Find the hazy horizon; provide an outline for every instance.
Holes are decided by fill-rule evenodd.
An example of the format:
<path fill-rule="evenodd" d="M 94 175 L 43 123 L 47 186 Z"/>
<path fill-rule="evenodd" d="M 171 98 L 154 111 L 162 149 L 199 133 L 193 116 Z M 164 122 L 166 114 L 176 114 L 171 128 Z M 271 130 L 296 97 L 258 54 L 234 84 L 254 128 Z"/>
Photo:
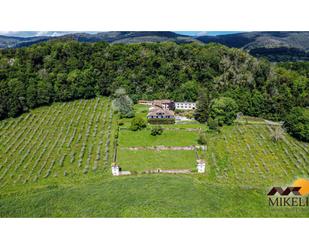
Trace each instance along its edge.
<path fill-rule="evenodd" d="M 19 37 L 27 37 L 48 36 L 55 36 L 53 37 L 60 36 L 75 33 L 83 33 L 96 34 L 102 32 L 110 32 L 108 31 L 0 31 L 0 35 L 6 36 Z M 206 35 L 213 36 L 238 33 L 241 31 L 171 31 L 178 34 L 179 34 L 191 36 L 202 36 Z"/>

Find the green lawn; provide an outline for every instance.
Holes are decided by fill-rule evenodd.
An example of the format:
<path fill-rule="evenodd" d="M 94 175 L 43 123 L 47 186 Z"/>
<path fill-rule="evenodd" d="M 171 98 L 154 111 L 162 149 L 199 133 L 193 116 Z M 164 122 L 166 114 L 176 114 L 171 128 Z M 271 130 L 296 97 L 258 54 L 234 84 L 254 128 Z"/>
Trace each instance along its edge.
<path fill-rule="evenodd" d="M 100 182 L 67 186 L 51 186 L 36 190 L 26 191 L 22 190 L 15 194 L 2 194 L 0 200 L 0 217 L 6 217 L 308 217 L 307 208 L 269 208 L 266 194 L 268 189 L 263 187 L 257 188 L 245 188 L 228 184 L 219 184 L 202 180 L 195 176 L 186 175 L 142 175 L 140 176 L 103 178 Z"/>
<path fill-rule="evenodd" d="M 131 121 L 130 119 L 122 119 L 124 125 L 120 127 L 118 146 L 118 151 L 117 162 L 119 163 L 123 170 L 127 170 L 140 172 L 145 170 L 154 169 L 194 169 L 196 164 L 195 151 L 155 151 L 151 150 L 133 151 L 128 150 L 127 147 L 136 147 L 159 146 L 161 145 L 166 146 L 191 146 L 197 144 L 198 135 L 198 131 L 189 131 L 184 129 L 191 128 L 195 128 L 206 127 L 198 124 L 176 125 L 161 125 L 164 129 L 163 134 L 159 136 L 153 136 L 150 134 L 152 126 L 148 124 L 146 129 L 139 131 L 132 131 L 128 129 Z M 135 105 L 134 107 L 136 116 L 145 118 L 148 110 L 148 106 L 142 105 Z"/>
<path fill-rule="evenodd" d="M 124 170 L 138 171 L 139 172 L 144 170 L 155 169 L 194 169 L 196 161 L 195 156 L 195 151 L 131 151 L 124 149 L 118 149 L 118 162 Z"/>
<path fill-rule="evenodd" d="M 188 146 L 197 144 L 198 133 L 193 131 L 170 130 L 166 130 L 159 136 L 152 136 L 150 133 L 150 129 L 146 129 L 139 131 L 133 131 L 122 129 L 121 128 L 119 136 L 119 145 L 122 147 L 145 146 L 156 146 L 160 145 L 171 146 Z"/>

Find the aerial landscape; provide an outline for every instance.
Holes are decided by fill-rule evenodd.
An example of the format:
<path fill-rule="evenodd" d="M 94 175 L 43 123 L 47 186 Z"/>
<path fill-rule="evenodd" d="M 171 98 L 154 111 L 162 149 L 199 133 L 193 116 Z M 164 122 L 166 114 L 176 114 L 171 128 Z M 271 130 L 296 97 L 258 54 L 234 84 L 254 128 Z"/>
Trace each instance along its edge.
<path fill-rule="evenodd" d="M 309 62 L 309 32 L 206 32 L 131 31 L 115 32 L 30 32 L 0 33 L 0 217 L 309 217 Z"/>

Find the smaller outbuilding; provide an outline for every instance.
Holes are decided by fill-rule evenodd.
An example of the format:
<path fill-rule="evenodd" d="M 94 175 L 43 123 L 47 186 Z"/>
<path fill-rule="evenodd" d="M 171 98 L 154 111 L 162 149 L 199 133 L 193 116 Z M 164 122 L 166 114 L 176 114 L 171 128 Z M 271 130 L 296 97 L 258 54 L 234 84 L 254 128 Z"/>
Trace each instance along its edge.
<path fill-rule="evenodd" d="M 120 168 L 117 164 L 113 163 L 112 166 L 112 175 L 117 176 L 118 176 L 120 172 Z"/>
<path fill-rule="evenodd" d="M 131 175 L 131 172 L 129 171 L 122 171 L 120 167 L 115 163 L 113 163 L 111 169 L 112 167 L 112 175 L 114 176 L 127 175 Z"/>
<path fill-rule="evenodd" d="M 205 167 L 206 165 L 205 160 L 200 159 L 198 160 L 197 161 L 197 169 L 198 173 L 204 173 L 205 171 Z"/>

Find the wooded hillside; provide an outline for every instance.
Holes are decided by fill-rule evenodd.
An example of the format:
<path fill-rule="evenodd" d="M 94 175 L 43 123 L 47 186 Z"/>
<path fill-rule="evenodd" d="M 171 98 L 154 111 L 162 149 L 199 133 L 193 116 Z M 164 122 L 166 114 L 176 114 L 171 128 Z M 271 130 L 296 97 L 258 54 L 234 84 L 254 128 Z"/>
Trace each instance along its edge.
<path fill-rule="evenodd" d="M 49 104 L 56 101 L 65 101 L 82 98 L 91 98 L 97 95 L 109 96 L 120 86 L 125 88 L 135 102 L 140 99 L 171 98 L 178 101 L 195 101 L 201 88 L 206 89 L 212 99 L 221 96 L 228 96 L 236 100 L 240 109 L 244 114 L 275 119 L 282 119 L 293 106 L 308 106 L 309 102 L 308 92 L 309 80 L 305 73 L 297 72 L 281 67 L 273 65 L 266 61 L 254 58 L 244 51 L 215 44 L 202 45 L 193 43 L 189 44 L 161 43 L 133 44 L 115 44 L 111 45 L 103 42 L 93 43 L 81 43 L 69 40 L 43 42 L 26 48 L 0 50 L 0 119 L 16 116 L 34 107 Z"/>

